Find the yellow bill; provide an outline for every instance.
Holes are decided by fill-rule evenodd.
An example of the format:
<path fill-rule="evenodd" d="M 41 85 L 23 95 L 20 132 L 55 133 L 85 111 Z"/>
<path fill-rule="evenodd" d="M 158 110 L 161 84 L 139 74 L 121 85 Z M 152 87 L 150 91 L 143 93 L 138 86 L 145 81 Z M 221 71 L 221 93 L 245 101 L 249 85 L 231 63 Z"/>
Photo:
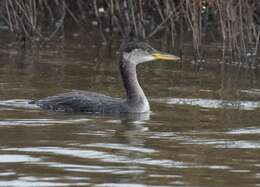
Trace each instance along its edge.
<path fill-rule="evenodd" d="M 181 59 L 177 56 L 165 53 L 157 52 L 156 52 L 151 55 L 157 60 L 179 60 Z"/>

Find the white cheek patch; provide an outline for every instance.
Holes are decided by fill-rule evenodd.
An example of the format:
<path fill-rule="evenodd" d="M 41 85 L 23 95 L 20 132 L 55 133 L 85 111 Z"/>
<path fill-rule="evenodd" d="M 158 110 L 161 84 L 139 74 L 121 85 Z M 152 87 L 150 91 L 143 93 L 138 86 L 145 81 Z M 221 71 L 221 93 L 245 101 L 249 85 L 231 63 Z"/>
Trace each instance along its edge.
<path fill-rule="evenodd" d="M 127 60 L 130 63 L 138 64 L 141 63 L 155 60 L 155 59 L 152 55 L 147 52 L 148 53 L 143 52 L 139 52 L 135 50 L 136 51 L 134 51 L 130 53 L 128 53 L 124 52 L 123 54 L 123 58 Z M 135 54 L 132 53 L 134 52 Z"/>
<path fill-rule="evenodd" d="M 123 54 L 123 58 L 130 63 L 137 63 L 138 58 L 137 58 L 133 55 L 131 54 L 133 53 L 128 53 L 124 52 Z"/>
<path fill-rule="evenodd" d="M 146 55 L 148 56 L 145 56 L 141 59 L 143 59 L 143 62 L 152 61 L 156 59 L 151 55 Z"/>

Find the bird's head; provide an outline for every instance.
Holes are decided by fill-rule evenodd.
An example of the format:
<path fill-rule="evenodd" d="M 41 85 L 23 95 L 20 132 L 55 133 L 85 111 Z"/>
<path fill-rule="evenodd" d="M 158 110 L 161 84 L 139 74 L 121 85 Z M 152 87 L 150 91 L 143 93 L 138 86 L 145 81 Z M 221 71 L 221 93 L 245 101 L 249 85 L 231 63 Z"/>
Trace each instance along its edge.
<path fill-rule="evenodd" d="M 136 41 L 133 41 L 129 42 L 121 48 L 122 52 L 122 58 L 127 62 L 131 64 L 135 64 L 136 65 L 140 63 L 158 60 L 166 60 L 175 61 L 180 59 L 180 58 L 174 55 L 162 52 L 159 51 L 151 47 L 151 46 L 144 42 Z"/>

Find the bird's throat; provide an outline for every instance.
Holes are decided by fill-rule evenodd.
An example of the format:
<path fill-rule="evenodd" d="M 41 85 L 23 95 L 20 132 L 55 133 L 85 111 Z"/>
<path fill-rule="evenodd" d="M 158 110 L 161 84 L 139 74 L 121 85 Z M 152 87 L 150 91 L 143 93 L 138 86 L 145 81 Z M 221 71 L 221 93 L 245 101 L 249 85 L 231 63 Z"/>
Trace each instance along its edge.
<path fill-rule="evenodd" d="M 126 89 L 127 97 L 127 102 L 129 105 L 131 109 L 131 106 L 134 110 L 138 110 L 137 109 L 142 112 L 146 112 L 150 110 L 149 104 L 147 99 L 138 81 L 137 77 L 136 68 L 136 64 L 126 63 L 121 63 L 120 66 L 120 70 L 122 77 L 125 89 Z"/>

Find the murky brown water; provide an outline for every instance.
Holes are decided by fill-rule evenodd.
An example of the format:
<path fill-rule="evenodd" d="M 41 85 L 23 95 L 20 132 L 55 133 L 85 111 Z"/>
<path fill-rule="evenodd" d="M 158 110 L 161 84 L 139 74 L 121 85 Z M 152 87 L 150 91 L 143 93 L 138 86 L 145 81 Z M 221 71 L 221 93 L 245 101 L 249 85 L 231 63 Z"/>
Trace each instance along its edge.
<path fill-rule="evenodd" d="M 260 186 L 260 76 L 252 72 L 230 69 L 224 72 L 217 66 L 204 68 L 199 71 L 186 61 L 182 66 L 178 63 L 165 62 L 144 64 L 139 66 L 138 71 L 140 81 L 150 101 L 152 110 L 151 115 L 127 116 L 100 116 L 44 111 L 27 107 L 27 99 L 39 98 L 75 89 L 95 91 L 118 97 L 123 97 L 124 93 L 114 57 L 106 47 L 100 47 L 79 43 L 65 44 L 66 48 L 59 50 L 50 49 L 39 52 L 18 52 L 14 50 L 1 49 L 0 55 L 0 186 L 112 186 L 141 187 L 145 186 L 240 187 Z"/>

